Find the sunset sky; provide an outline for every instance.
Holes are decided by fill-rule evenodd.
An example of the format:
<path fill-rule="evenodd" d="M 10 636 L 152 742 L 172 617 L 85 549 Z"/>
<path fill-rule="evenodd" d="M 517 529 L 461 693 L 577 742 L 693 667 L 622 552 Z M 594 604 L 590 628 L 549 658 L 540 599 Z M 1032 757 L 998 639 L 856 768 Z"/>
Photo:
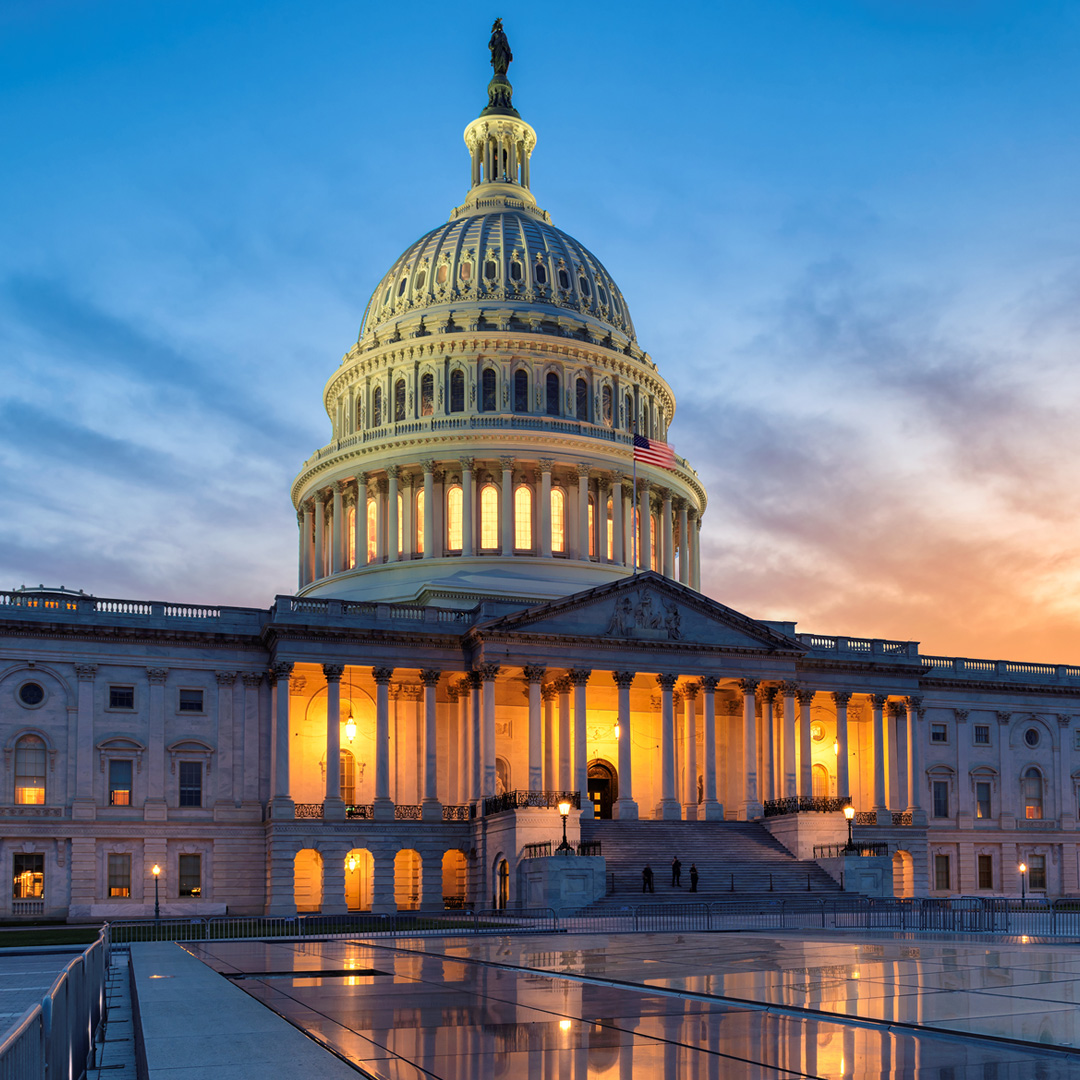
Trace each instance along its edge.
<path fill-rule="evenodd" d="M 555 223 L 597 253 L 627 296 L 639 335 L 680 402 L 670 438 L 699 471 L 711 496 L 703 532 L 705 592 L 752 617 L 796 620 L 801 631 L 920 640 L 926 653 L 1080 663 L 1080 208 L 1080 4 L 1034 0 L 822 0 L 508 7 L 273 0 L 7 0 L 0 13 L 0 589 L 45 581 L 108 596 L 265 606 L 296 587 L 296 524 L 287 492 L 301 461 L 330 437 L 321 388 L 355 338 L 368 295 L 398 253 L 462 202 L 469 178 L 462 130 L 486 103 L 490 20 L 502 13 L 513 50 L 514 103 L 538 132 L 532 189 Z"/>

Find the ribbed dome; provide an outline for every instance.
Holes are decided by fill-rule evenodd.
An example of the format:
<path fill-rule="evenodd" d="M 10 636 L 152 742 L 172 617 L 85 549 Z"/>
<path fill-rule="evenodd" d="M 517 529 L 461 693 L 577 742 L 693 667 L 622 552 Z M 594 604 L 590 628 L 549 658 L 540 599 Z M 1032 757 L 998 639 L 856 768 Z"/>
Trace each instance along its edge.
<path fill-rule="evenodd" d="M 453 311 L 464 322 L 465 308 L 509 308 L 521 317 L 534 310 L 541 320 L 555 318 L 561 313 L 617 332 L 617 339 L 635 339 L 633 324 L 624 298 L 599 260 L 571 236 L 525 212 L 505 209 L 457 218 L 421 237 L 399 257 L 374 291 L 364 315 L 360 337 L 392 335 L 395 323 L 405 315 Z"/>

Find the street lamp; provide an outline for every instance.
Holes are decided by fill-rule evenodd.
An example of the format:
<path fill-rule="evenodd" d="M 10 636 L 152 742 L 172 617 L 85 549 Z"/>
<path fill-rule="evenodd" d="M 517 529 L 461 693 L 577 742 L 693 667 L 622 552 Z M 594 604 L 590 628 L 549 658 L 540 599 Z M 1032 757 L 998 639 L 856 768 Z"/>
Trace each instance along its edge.
<path fill-rule="evenodd" d="M 1021 878 L 1022 902 L 1023 906 L 1026 902 L 1026 873 L 1028 868 L 1025 863 L 1021 862 L 1018 867 Z"/>
<path fill-rule="evenodd" d="M 567 839 L 567 819 L 571 808 L 571 804 L 569 800 L 562 800 L 558 805 L 558 809 L 562 819 L 562 841 L 556 850 L 559 853 L 568 854 L 572 853 L 572 848 Z"/>
<path fill-rule="evenodd" d="M 161 871 L 160 866 L 155 863 L 152 868 L 152 873 L 154 877 L 155 889 L 155 902 L 154 913 L 155 921 L 159 921 L 160 917 L 159 892 L 159 878 Z"/>
<path fill-rule="evenodd" d="M 843 808 L 843 813 L 846 819 L 848 831 L 847 842 L 845 850 L 850 851 L 854 849 L 852 834 L 852 829 L 853 821 L 856 812 L 853 806 L 849 804 Z"/>
<path fill-rule="evenodd" d="M 618 720 L 616 720 L 614 726 L 614 736 L 616 740 L 619 740 L 621 736 L 621 728 L 620 724 Z"/>

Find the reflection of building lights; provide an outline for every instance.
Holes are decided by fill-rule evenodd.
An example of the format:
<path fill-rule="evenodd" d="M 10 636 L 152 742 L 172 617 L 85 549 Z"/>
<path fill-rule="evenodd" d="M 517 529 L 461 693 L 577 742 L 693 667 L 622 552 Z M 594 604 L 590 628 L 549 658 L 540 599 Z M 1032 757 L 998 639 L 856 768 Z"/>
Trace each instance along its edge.
<path fill-rule="evenodd" d="M 568 1031 L 571 1029 L 572 1023 L 570 1019 L 564 1019 L 559 1022 L 560 1029 L 563 1031 Z"/>

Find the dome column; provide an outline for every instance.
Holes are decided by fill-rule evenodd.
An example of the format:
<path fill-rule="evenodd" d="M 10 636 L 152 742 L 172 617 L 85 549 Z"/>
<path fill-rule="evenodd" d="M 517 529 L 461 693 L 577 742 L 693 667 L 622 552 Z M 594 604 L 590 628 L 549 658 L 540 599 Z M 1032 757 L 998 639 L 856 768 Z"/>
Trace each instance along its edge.
<path fill-rule="evenodd" d="M 388 480 L 384 476 L 376 481 L 376 541 L 375 562 L 380 563 L 386 562 L 386 549 L 387 545 L 386 538 L 387 531 L 386 526 L 387 516 L 386 512 L 387 500 Z"/>
<path fill-rule="evenodd" d="M 678 674 L 663 673 L 657 676 L 657 681 L 661 689 L 661 801 L 656 809 L 656 818 L 663 820 L 681 820 L 682 813 L 675 791 L 675 733 L 673 691 Z"/>
<path fill-rule="evenodd" d="M 373 675 L 376 686 L 376 726 L 374 820 L 394 821 L 394 804 L 390 798 L 389 725 L 389 685 L 394 669 L 387 667 L 374 668 Z"/>
<path fill-rule="evenodd" d="M 601 564 L 606 564 L 612 561 L 608 556 L 608 538 L 609 522 L 607 509 L 610 489 L 610 484 L 606 478 L 602 477 L 597 481 L 597 491 L 596 498 L 597 502 L 596 525 L 597 559 Z"/>
<path fill-rule="evenodd" d="M 301 587 L 305 586 L 313 580 L 313 513 L 312 500 L 308 499 L 303 504 L 300 535 L 300 581 Z"/>
<path fill-rule="evenodd" d="M 684 761 L 684 784 L 683 791 L 684 803 L 683 808 L 686 821 L 698 819 L 697 785 L 697 709 L 696 700 L 700 685 L 694 681 L 683 685 L 684 727 L 686 746 Z"/>
<path fill-rule="evenodd" d="M 618 781 L 619 795 L 614 808 L 614 816 L 620 820 L 638 820 L 638 805 L 633 799 L 632 776 L 632 752 L 630 696 L 630 690 L 635 674 L 631 671 L 613 672 L 613 678 L 618 688 Z"/>
<path fill-rule="evenodd" d="M 696 513 L 691 524 L 691 530 L 693 534 L 692 573 L 691 587 L 701 592 L 700 551 L 700 536 L 701 524 L 700 513 Z"/>
<path fill-rule="evenodd" d="M 612 532 L 613 536 L 612 549 L 612 562 L 616 565 L 625 565 L 624 549 L 623 480 L 623 475 L 621 471 L 615 471 L 612 475 L 611 497 L 612 501 Z"/>
<path fill-rule="evenodd" d="M 743 694 L 743 781 L 742 800 L 739 813 L 740 820 L 756 820 L 762 818 L 763 808 L 759 800 L 758 784 L 756 710 L 756 690 L 759 684 L 757 679 L 741 679 L 740 684 Z"/>
<path fill-rule="evenodd" d="M 664 488 L 662 492 L 663 548 L 663 575 L 670 579 L 674 579 L 674 547 L 672 501 L 672 491 L 668 488 Z"/>
<path fill-rule="evenodd" d="M 357 486 L 356 497 L 356 516 L 354 524 L 356 559 L 357 568 L 368 563 L 368 498 L 367 473 L 358 473 L 356 479 Z"/>
<path fill-rule="evenodd" d="M 510 457 L 502 457 L 500 460 L 502 472 L 501 495 L 501 555 L 505 557 L 512 556 L 514 552 L 514 518 L 513 483 L 512 474 L 514 459 Z"/>
<path fill-rule="evenodd" d="M 723 808 L 717 797 L 717 766 L 715 694 L 719 679 L 713 676 L 702 677 L 701 683 L 704 693 L 704 764 L 703 803 L 704 819 L 710 821 L 723 820 Z"/>
<path fill-rule="evenodd" d="M 541 477 L 539 516 L 540 527 L 539 548 L 541 557 L 552 558 L 551 484 L 553 459 L 540 459 Z"/>
<path fill-rule="evenodd" d="M 399 465 L 389 465 L 386 470 L 388 479 L 387 514 L 388 523 L 387 538 L 387 562 L 398 562 L 400 557 L 398 543 L 399 520 L 398 499 Z"/>
<path fill-rule="evenodd" d="M 434 529 L 435 523 L 434 500 L 434 460 L 426 460 L 422 462 L 423 472 L 424 542 L 423 559 L 429 559 L 434 557 Z"/>
<path fill-rule="evenodd" d="M 345 533 L 343 518 L 343 502 L 344 484 L 340 481 L 335 481 L 332 486 L 333 498 L 332 520 L 331 525 L 332 529 L 331 572 L 335 574 L 340 573 L 343 568 L 344 537 Z"/>
<path fill-rule="evenodd" d="M 462 467 L 462 557 L 470 557 L 474 555 L 474 475 L 473 471 L 474 459 L 470 458 L 461 458 L 460 462 Z"/>
<path fill-rule="evenodd" d="M 542 685 L 546 672 L 546 667 L 535 665 L 524 666 L 524 673 L 528 686 L 528 790 L 533 791 L 541 791 L 543 783 L 542 754 L 542 737 L 543 733 L 541 709 Z"/>
<path fill-rule="evenodd" d="M 638 506 L 639 540 L 638 567 L 648 570 L 652 568 L 652 543 L 651 486 L 647 480 L 641 480 L 638 484 Z"/>
<path fill-rule="evenodd" d="M 588 514 L 589 486 L 589 466 L 580 464 L 577 466 L 578 482 L 578 527 L 577 532 L 578 558 L 583 561 L 589 561 L 590 540 Z"/>
<path fill-rule="evenodd" d="M 679 536 L 679 582 L 688 586 L 690 578 L 691 559 L 689 545 L 688 520 L 688 511 L 686 499 L 680 498 L 677 503 Z"/>
<path fill-rule="evenodd" d="M 325 548 L 324 534 L 325 530 L 325 506 L 321 492 L 317 492 L 314 501 L 315 518 L 314 525 L 314 578 L 320 579 L 326 576 Z"/>

